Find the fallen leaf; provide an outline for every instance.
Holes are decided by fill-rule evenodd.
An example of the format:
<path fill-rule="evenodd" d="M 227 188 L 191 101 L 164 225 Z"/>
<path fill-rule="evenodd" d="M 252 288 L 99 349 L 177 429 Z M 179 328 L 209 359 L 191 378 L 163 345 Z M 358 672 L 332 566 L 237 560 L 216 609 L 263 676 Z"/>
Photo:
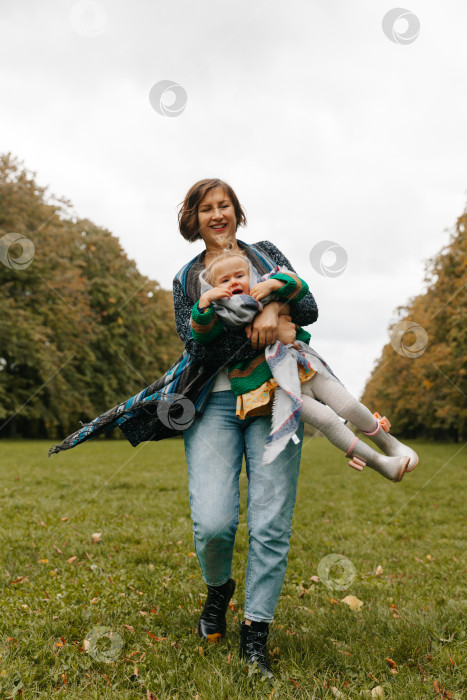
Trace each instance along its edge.
<path fill-rule="evenodd" d="M 290 677 L 290 681 L 299 689 L 300 689 L 300 687 L 297 681 L 294 679 Z"/>
<path fill-rule="evenodd" d="M 384 698 L 385 694 L 384 690 L 381 686 L 377 686 L 371 690 L 371 697 L 374 698 Z"/>
<path fill-rule="evenodd" d="M 227 662 L 230 666 L 231 660 L 231 658 L 232 654 L 230 652 L 228 655 Z"/>
<path fill-rule="evenodd" d="M 197 649 L 200 656 L 204 656 L 204 652 L 203 647 L 199 646 L 198 645 Z"/>
<path fill-rule="evenodd" d="M 38 562 L 41 563 L 48 563 L 48 559 L 39 559 Z"/>
<path fill-rule="evenodd" d="M 83 646 L 84 651 L 88 652 L 90 647 L 90 642 L 88 639 L 84 639 L 82 643 L 82 648 Z"/>
<path fill-rule="evenodd" d="M 77 556 L 74 556 L 70 557 L 67 561 L 67 563 L 72 564 L 77 558 Z"/>
<path fill-rule="evenodd" d="M 100 542 L 102 536 L 100 532 L 96 532 L 91 535 L 91 540 L 93 544 L 96 543 Z"/>
<path fill-rule="evenodd" d="M 134 631 L 135 631 L 133 626 L 129 625 L 126 625 L 125 623 L 124 627 L 129 631 L 132 633 L 134 633 Z"/>
<path fill-rule="evenodd" d="M 146 616 L 149 614 L 145 611 L 139 611 L 140 615 L 145 616 Z"/>
<path fill-rule="evenodd" d="M 332 604 L 340 604 L 340 601 L 334 598 L 330 598 L 329 601 Z"/>
<path fill-rule="evenodd" d="M 363 605 L 363 601 L 359 600 L 359 599 L 352 595 L 349 595 L 344 598 L 340 601 L 348 605 L 351 610 L 356 611 L 360 611 Z"/>
<path fill-rule="evenodd" d="M 375 571 L 375 576 L 381 576 L 383 573 L 383 567 L 380 565 L 378 565 Z"/>
<path fill-rule="evenodd" d="M 53 545 L 53 547 L 57 552 L 59 554 L 63 554 L 62 550 L 55 545 Z"/>
<path fill-rule="evenodd" d="M 209 642 L 214 643 L 218 643 L 222 637 L 222 634 L 218 632 L 216 633 L 210 634 L 209 633 L 207 637 Z"/>
<path fill-rule="evenodd" d="M 26 577 L 24 576 L 12 581 L 10 581 L 10 585 L 14 585 L 21 582 L 21 581 L 26 580 Z"/>
<path fill-rule="evenodd" d="M 396 668 L 397 666 L 396 662 L 390 658 L 386 658 L 385 660 L 390 667 L 392 668 Z"/>
<path fill-rule="evenodd" d="M 310 577 L 310 581 L 317 583 L 319 582 L 319 577 L 315 575 L 314 575 Z"/>
<path fill-rule="evenodd" d="M 428 561 L 432 561 L 434 558 L 431 554 L 427 554 L 426 557 L 426 558 Z"/>
<path fill-rule="evenodd" d="M 157 700 L 157 699 L 156 695 L 149 690 L 147 690 L 147 700 Z"/>
<path fill-rule="evenodd" d="M 95 597 L 91 600 L 91 604 L 95 605 L 96 603 L 97 605 L 98 600 L 98 599 L 99 598 Z"/>
<path fill-rule="evenodd" d="M 157 641 L 160 641 L 167 640 L 167 637 L 159 637 L 155 635 L 147 630 L 146 631 L 146 632 L 148 635 L 149 636 Z"/>
<path fill-rule="evenodd" d="M 64 516 L 66 517 L 62 517 L 60 520 L 63 522 L 64 522 L 68 521 L 68 517 Z"/>
<path fill-rule="evenodd" d="M 50 570 L 49 575 L 54 578 L 57 577 L 57 571 L 55 570 Z"/>
<path fill-rule="evenodd" d="M 196 557 L 196 554 L 193 552 L 189 552 L 188 556 L 191 557 Z"/>

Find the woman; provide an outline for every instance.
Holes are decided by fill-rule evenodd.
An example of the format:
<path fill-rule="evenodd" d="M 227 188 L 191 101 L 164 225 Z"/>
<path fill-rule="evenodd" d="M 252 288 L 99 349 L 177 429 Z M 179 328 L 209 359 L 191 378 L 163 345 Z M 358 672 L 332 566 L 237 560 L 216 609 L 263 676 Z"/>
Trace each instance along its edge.
<path fill-rule="evenodd" d="M 231 577 L 232 557 L 239 512 L 239 478 L 244 453 L 248 480 L 247 520 L 249 532 L 249 548 L 245 586 L 245 618 L 241 627 L 240 656 L 252 663 L 257 662 L 263 675 L 271 677 L 266 652 L 266 641 L 284 579 L 287 563 L 293 510 L 300 464 L 303 422 L 298 430 L 299 444 L 291 442 L 271 465 L 262 466 L 262 455 L 266 439 L 270 431 L 270 416 L 260 415 L 240 420 L 236 415 L 236 396 L 231 390 L 225 366 L 232 362 L 252 358 L 262 349 L 280 339 L 284 344 L 295 341 L 295 325 L 305 326 L 317 320 L 317 306 L 310 292 L 302 300 L 285 304 L 270 302 L 247 328 L 232 328 L 207 346 L 199 344 L 192 336 L 190 322 L 192 305 L 200 298 L 199 273 L 224 249 L 243 251 L 261 275 L 278 265 L 293 269 L 289 262 L 276 247 L 267 241 L 250 246 L 236 238 L 237 227 L 246 225 L 246 217 L 235 193 L 228 184 L 216 178 L 198 181 L 189 191 L 179 211 L 179 228 L 183 237 L 190 242 L 201 239 L 206 249 L 178 271 L 173 284 L 174 302 L 177 331 L 189 354 L 210 368 L 216 376 L 201 417 L 183 432 L 189 479 L 189 493 L 196 554 L 208 589 L 207 599 L 198 624 L 198 635 L 212 639 L 223 637 L 226 629 L 225 615 L 236 585 Z"/>

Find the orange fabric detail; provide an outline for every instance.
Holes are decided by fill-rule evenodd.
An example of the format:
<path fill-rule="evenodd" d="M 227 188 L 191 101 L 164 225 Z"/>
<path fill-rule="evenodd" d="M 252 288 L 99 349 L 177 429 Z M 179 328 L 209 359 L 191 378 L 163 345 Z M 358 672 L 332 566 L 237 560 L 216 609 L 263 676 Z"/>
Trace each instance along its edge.
<path fill-rule="evenodd" d="M 265 382 L 258 388 L 240 396 L 237 396 L 236 415 L 242 419 L 262 415 L 268 415 L 272 413 L 272 408 L 275 390 L 278 385 L 276 379 L 272 378 Z M 301 383 L 310 379 L 316 374 L 316 371 L 310 368 L 305 370 L 301 365 L 298 365 L 299 378 Z"/>

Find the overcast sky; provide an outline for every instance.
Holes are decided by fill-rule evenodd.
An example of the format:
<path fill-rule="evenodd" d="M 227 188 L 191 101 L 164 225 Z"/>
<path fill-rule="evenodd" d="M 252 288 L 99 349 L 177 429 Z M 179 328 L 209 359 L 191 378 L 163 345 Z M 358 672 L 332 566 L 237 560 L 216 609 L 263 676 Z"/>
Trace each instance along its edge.
<path fill-rule="evenodd" d="M 170 289 L 175 272 L 202 249 L 201 243 L 187 244 L 177 231 L 177 206 L 195 180 L 217 176 L 231 183 L 247 213 L 249 227 L 238 230 L 238 238 L 249 243 L 268 239 L 278 246 L 309 285 L 317 300 L 321 317 L 311 328 L 313 344 L 351 391 L 359 396 L 384 343 L 395 309 L 423 290 L 423 263 L 449 241 L 448 233 L 467 200 L 466 152 L 467 138 L 467 5 L 463 2 L 409 1 L 406 18 L 386 20 L 384 34 L 383 17 L 395 7 L 391 2 L 351 0 L 232 1 L 208 0 L 133 1 L 113 0 L 2 0 L 0 7 L 0 55 L 1 59 L 0 152 L 12 151 L 55 194 L 72 200 L 77 214 L 111 230 L 142 273 Z M 343 273 L 330 278 L 312 268 L 310 251 L 324 239 L 344 248 L 348 261 Z M 148 100 L 152 87 L 165 79 L 182 86 L 178 116 L 160 115 Z M 170 108 L 175 93 L 165 93 L 160 110 Z M 332 252 L 322 258 L 323 265 L 333 265 Z"/>

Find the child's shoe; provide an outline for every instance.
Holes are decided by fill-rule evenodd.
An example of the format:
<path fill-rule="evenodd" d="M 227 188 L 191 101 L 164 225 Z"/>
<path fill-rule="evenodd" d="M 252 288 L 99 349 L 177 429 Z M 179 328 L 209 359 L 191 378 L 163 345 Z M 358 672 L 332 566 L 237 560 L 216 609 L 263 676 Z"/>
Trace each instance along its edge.
<path fill-rule="evenodd" d="M 361 431 L 366 435 L 387 455 L 392 456 L 408 456 L 410 459 L 408 467 L 406 469 L 407 472 L 413 471 L 417 465 L 419 460 L 417 453 L 414 450 L 400 442 L 388 432 L 391 426 L 387 418 L 381 417 L 378 413 L 374 413 L 377 423 L 376 431 L 371 432 Z"/>
<path fill-rule="evenodd" d="M 407 469 L 410 459 L 408 456 L 383 456 L 365 443 L 357 438 L 355 438 L 347 451 L 346 457 L 352 457 L 348 465 L 360 471 L 361 471 L 365 465 L 370 467 L 380 473 L 382 476 L 395 482 L 401 481 Z"/>

